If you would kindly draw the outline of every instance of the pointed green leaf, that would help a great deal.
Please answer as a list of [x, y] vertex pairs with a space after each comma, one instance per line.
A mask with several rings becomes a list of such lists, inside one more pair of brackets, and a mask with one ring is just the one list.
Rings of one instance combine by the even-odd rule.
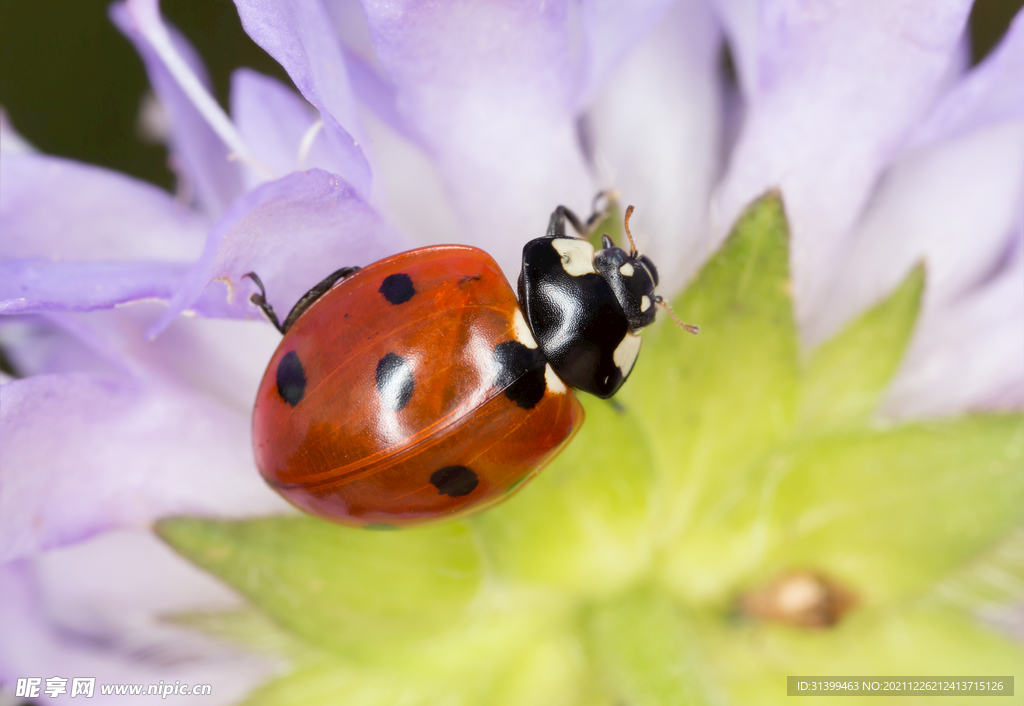
[[745, 497], [725, 508], [715, 520], [684, 538], [675, 552], [668, 555], [665, 575], [679, 595], [696, 602], [727, 602], [738, 581], [764, 582], [783, 572], [799, 569], [821, 570], [848, 585], [867, 603], [884, 602], [925, 590], [1024, 520], [1024, 416], [974, 416], [951, 421], [915, 424], [884, 431], [862, 431], [822, 437], [784, 447], [767, 457], [756, 477], [763, 479], [757, 487], [744, 487]]
[[867, 606], [926, 591], [950, 571], [968, 561], [1024, 520], [1024, 416], [1007, 415], [968, 417], [950, 421], [913, 424], [885, 431], [850, 433], [798, 445], [772, 459], [773, 470], [763, 492], [734, 513], [730, 525], [738, 537], [745, 535], [759, 579], [799, 567], [823, 571], [851, 587]]
[[[953, 609], [932, 605], [855, 616], [833, 629], [803, 630], [777, 625], [715, 622], [702, 625], [701, 634], [718, 671], [721, 686], [731, 698], [730, 702], [747, 706], [790, 706], [795, 700], [786, 696], [786, 675], [815, 676], [1015, 676], [1015, 695], [1024, 677], [1024, 648], [980, 625], [971, 617]], [[976, 696], [958, 697], [953, 696], [914, 698], [880, 695], [862, 701], [877, 706], [905, 706], [912, 703], [971, 704], [991, 702]], [[828, 696], [820, 698], [800, 697], [799, 704], [862, 703]], [[995, 698], [991, 703], [1008, 700]]]
[[560, 605], [540, 604], [524, 594], [490, 593], [475, 602], [469, 619], [457, 623], [414, 646], [402, 646], [370, 664], [356, 662], [336, 653], [308, 651], [295, 661], [295, 671], [260, 688], [251, 695], [246, 705], [299, 704], [303, 706], [422, 704], [459, 704], [463, 706], [565, 706], [602, 703], [592, 697], [594, 689], [587, 679], [587, 666], [579, 658], [579, 646]]
[[314, 662], [300, 665], [288, 674], [265, 684], [250, 694], [241, 706], [333, 706], [337, 704], [348, 706], [393, 706], [400, 703], [404, 705], [415, 706], [443, 703], [441, 694], [422, 683], [411, 684], [386, 673], [376, 673], [325, 657]]
[[534, 583], [542, 583], [585, 594], [608, 594], [629, 583], [649, 564], [651, 539], [649, 530], [652, 478], [651, 461], [642, 429], [630, 412], [613, 403], [581, 395], [586, 412], [585, 424], [568, 448], [528, 486], [508, 502], [471, 520], [482, 539], [490, 567], [503, 577]]
[[372, 532], [342, 528], [312, 518], [278, 517], [236, 522], [184, 518], [161, 521], [157, 532], [184, 556], [233, 585], [279, 623], [311, 643], [355, 655], [368, 655], [392, 642], [422, 638], [454, 621], [477, 592], [481, 575], [477, 552], [468, 528], [461, 522], [402, 532]]
[[925, 284], [925, 269], [922, 263], [914, 268], [899, 287], [887, 298], [863, 314], [835, 337], [817, 348], [810, 358], [803, 372], [800, 389], [799, 425], [802, 431], [819, 431], [830, 428], [864, 423], [873, 412], [902, 358], [916, 321]]
[[957, 605], [973, 609], [981, 615], [996, 616], [1003, 614], [1024, 603], [1024, 522], [1009, 532], [987, 551], [945, 579], [936, 589], [936, 594], [954, 601]]
[[696, 636], [690, 623], [676, 606], [659, 590], [640, 589], [595, 606], [586, 620], [586, 631], [594, 668], [597, 676], [618, 699], [618, 703], [626, 703], [638, 706], [674, 706], [680, 704], [694, 706], [715, 702], [707, 668], [700, 660]]
[[253, 651], [272, 654], [280, 657], [302, 655], [310, 649], [293, 634], [285, 630], [263, 613], [253, 608], [218, 612], [180, 613], [163, 618], [168, 622], [189, 627], [224, 641], [229, 642]]
[[680, 319], [701, 327], [696, 338], [673, 326], [666, 316], [644, 336], [644, 346], [631, 378], [623, 388], [623, 403], [637, 414], [651, 441], [661, 479], [662, 536], [667, 539], [703, 522], [722, 497], [730, 496], [737, 484], [750, 472], [750, 463], [790, 432], [795, 412], [798, 349], [790, 289], [787, 223], [779, 195], [772, 193], [756, 202], [743, 214], [720, 251], [713, 256], [674, 306]]

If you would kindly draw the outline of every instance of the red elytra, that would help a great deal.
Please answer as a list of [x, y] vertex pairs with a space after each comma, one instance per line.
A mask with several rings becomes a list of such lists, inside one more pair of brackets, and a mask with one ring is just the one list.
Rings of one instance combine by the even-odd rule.
[[585, 417], [581, 404], [541, 358], [539, 363], [532, 357], [537, 345], [523, 319], [516, 296], [495, 261], [482, 250], [465, 246], [444, 245], [413, 250], [379, 261], [345, 278], [317, 300], [291, 325], [272, 359], [260, 387], [254, 411], [253, 434], [257, 466], [266, 481], [297, 507], [336, 523], [361, 527], [398, 527], [448, 519], [496, 504], [537, 474], [575, 434]]

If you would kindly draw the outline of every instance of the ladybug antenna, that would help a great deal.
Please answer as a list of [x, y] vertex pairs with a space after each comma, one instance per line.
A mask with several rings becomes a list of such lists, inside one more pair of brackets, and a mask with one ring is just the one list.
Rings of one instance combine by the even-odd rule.
[[629, 205], [626, 209], [624, 219], [624, 229], [629, 240], [630, 244], [630, 257], [634, 258], [638, 255], [638, 251], [635, 245], [635, 243], [629, 227], [629, 221], [634, 209], [634, 205]]
[[683, 322], [677, 317], [672, 309], [666, 301], [659, 295], [655, 297], [655, 303], [665, 308], [675, 323], [681, 328], [695, 335], [699, 333], [699, 327], [694, 325], [688, 324]]

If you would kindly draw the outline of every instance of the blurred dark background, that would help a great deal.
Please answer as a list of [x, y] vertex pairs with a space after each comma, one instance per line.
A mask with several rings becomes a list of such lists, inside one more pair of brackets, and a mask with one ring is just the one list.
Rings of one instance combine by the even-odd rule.
[[[131, 44], [115, 28], [106, 15], [112, 0], [0, 0], [0, 101], [17, 131], [42, 151], [116, 169], [171, 188], [174, 180], [165, 163], [167, 154], [162, 146], [139, 139], [137, 128], [139, 110], [148, 82], [142, 63]], [[291, 83], [281, 66], [245, 35], [232, 0], [162, 0], [162, 13], [190, 39], [205, 61], [222, 107], [227, 105], [230, 72], [244, 65]]]
[[[142, 98], [148, 85], [141, 62], [127, 40], [117, 32], [107, 18], [108, 0], [0, 0], [0, 100], [17, 130], [42, 151], [116, 169], [170, 188], [172, 181], [163, 147], [139, 139], [136, 126]], [[281, 67], [244, 34], [232, 0], [162, 0], [162, 12], [193, 42], [209, 68], [220, 103], [226, 106], [230, 72], [239, 66], [247, 66], [289, 82]], [[1024, 0], [977, 0], [971, 15], [971, 30], [975, 63], [985, 56], [1004, 34], [1013, 16], [1024, 4]]]

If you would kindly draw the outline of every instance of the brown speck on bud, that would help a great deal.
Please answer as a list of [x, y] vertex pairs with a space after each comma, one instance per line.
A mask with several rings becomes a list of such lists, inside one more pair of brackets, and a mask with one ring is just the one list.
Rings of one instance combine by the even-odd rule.
[[741, 615], [758, 620], [784, 623], [798, 627], [814, 629], [834, 626], [857, 603], [853, 593], [833, 580], [812, 572], [800, 571], [783, 575], [767, 586], [753, 590], [740, 596], [737, 603], [738, 610]]

